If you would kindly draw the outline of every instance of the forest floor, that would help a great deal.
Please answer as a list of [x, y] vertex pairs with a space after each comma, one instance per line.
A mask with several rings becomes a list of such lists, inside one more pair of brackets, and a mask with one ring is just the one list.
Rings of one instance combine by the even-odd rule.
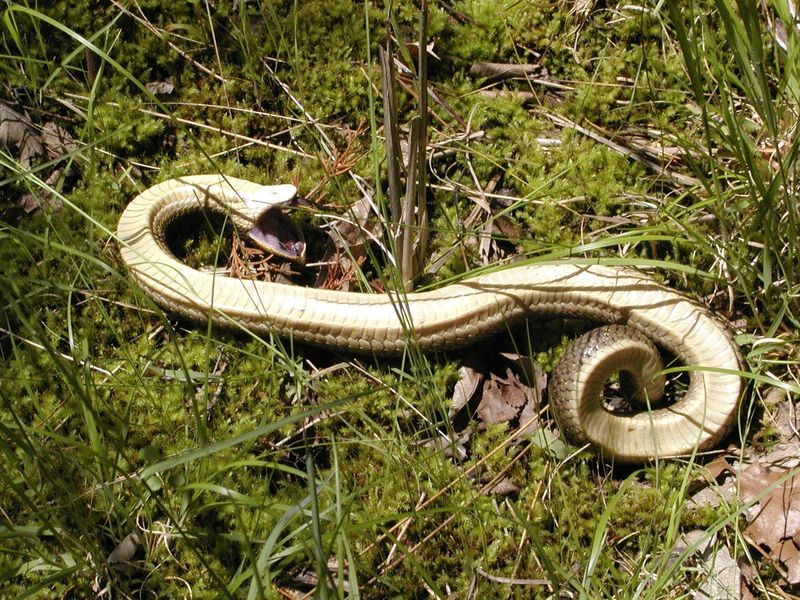
[[[792, 598], [800, 594], [800, 440], [798, 432], [800, 278], [798, 26], [791, 1], [575, 2], [455, 0], [419, 4], [321, 0], [270, 2], [265, 0], [58, 2], [45, 9], [23, 0], [3, 4], [0, 106], [0, 593], [3, 598], [161, 597], [722, 598]], [[634, 266], [710, 308], [729, 327], [742, 354], [745, 389], [736, 430], [716, 451], [625, 468], [563, 438], [548, 405], [544, 384], [557, 359], [588, 324], [560, 318], [534, 322], [470, 349], [390, 358], [354, 355], [182, 320], [156, 306], [136, 285], [120, 260], [115, 232], [120, 214], [134, 196], [162, 180], [197, 173], [221, 173], [262, 183], [293, 183], [303, 199], [290, 211], [308, 240], [307, 266], [286, 265], [241, 242], [214, 219], [188, 220], [173, 249], [190, 264], [331, 289], [380, 293], [409, 281], [419, 289], [437, 287], [508, 261], [586, 260]], [[394, 203], [407, 197], [417, 205], [405, 262], [396, 252]]]

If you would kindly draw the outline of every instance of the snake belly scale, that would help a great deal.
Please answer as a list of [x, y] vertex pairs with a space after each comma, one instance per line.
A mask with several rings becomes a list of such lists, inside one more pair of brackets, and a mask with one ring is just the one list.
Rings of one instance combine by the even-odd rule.
[[[713, 447], [733, 428], [742, 387], [739, 352], [726, 327], [705, 308], [635, 270], [622, 267], [555, 262], [514, 266], [489, 272], [429, 291], [399, 295], [342, 292], [231, 278], [191, 268], [176, 258], [167, 245], [167, 227], [177, 218], [192, 211], [212, 209], [228, 214], [240, 230], [252, 225], [259, 213], [295, 194], [293, 186], [266, 186], [219, 175], [196, 175], [169, 180], [140, 193], [123, 211], [117, 231], [122, 259], [140, 287], [164, 308], [194, 321], [241, 325], [259, 334], [271, 333], [308, 343], [364, 353], [397, 354], [413, 343], [425, 352], [461, 347], [510, 327], [522, 319], [544, 315], [579, 317], [613, 325], [567, 353], [568, 368], [558, 367], [550, 386], [551, 401], [564, 430], [574, 442], [590, 442], [606, 457], [622, 462], [642, 462], [656, 457], [673, 457]], [[626, 369], [630, 360], [625, 330], [645, 340], [632, 342], [640, 350], [651, 341], [674, 355], [689, 370], [689, 388], [673, 405], [622, 415], [606, 410], [595, 392], [609, 374], [593, 372], [597, 363], [613, 370]], [[650, 392], [653, 406], [659, 392]], [[596, 362], [581, 360], [598, 354]], [[611, 353], [600, 348], [619, 346]]]

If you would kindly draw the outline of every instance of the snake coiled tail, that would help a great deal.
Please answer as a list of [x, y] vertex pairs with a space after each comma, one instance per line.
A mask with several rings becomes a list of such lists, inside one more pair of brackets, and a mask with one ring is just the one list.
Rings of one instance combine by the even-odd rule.
[[[275, 334], [304, 342], [350, 351], [397, 354], [413, 343], [425, 352], [465, 346], [529, 317], [556, 315], [583, 318], [620, 326], [583, 341], [580, 350], [567, 352], [567, 367], [557, 369], [550, 390], [564, 431], [574, 440], [592, 442], [605, 457], [622, 462], [641, 462], [657, 457], [674, 457], [713, 447], [732, 429], [742, 388], [738, 350], [728, 331], [707, 309], [633, 269], [561, 262], [514, 266], [486, 273], [431, 291], [403, 295], [351, 293], [232, 278], [196, 270], [179, 261], [167, 247], [167, 226], [181, 215], [204, 208], [226, 212], [243, 232], [252, 227], [262, 213], [294, 195], [292, 186], [265, 186], [218, 175], [197, 175], [166, 181], [139, 194], [122, 213], [117, 229], [122, 259], [139, 285], [164, 308], [192, 320], [231, 326], [232, 321], [258, 333]], [[650, 341], [675, 356], [690, 372], [687, 392], [671, 406], [644, 410], [634, 415], [617, 415], [603, 408], [598, 395], [608, 372], [633, 365], [634, 359]], [[644, 387], [639, 390], [653, 406], [659, 393]], [[597, 360], [580, 360], [594, 355]]]

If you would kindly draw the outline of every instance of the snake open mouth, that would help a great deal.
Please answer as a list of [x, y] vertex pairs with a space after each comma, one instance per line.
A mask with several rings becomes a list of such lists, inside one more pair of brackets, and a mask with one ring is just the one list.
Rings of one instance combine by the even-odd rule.
[[305, 262], [306, 244], [302, 231], [291, 219], [278, 209], [273, 209], [265, 212], [247, 233], [253, 242], [265, 251], [278, 255], [301, 265]]

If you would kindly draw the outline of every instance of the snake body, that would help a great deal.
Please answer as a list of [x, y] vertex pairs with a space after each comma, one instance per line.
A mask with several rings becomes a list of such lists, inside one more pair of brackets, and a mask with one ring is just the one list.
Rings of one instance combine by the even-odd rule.
[[[139, 285], [161, 306], [191, 320], [227, 325], [238, 324], [260, 334], [275, 334], [304, 342], [350, 351], [385, 354], [402, 353], [412, 342], [425, 352], [460, 347], [508, 328], [523, 319], [543, 315], [560, 315], [589, 319], [612, 324], [573, 346], [551, 380], [551, 403], [564, 430], [573, 441], [593, 443], [604, 456], [622, 462], [640, 462], [656, 457], [673, 457], [713, 447], [730, 431], [736, 416], [741, 387], [739, 352], [728, 331], [707, 309], [631, 268], [558, 262], [522, 265], [491, 271], [430, 291], [405, 294], [365, 294], [299, 287], [278, 283], [235, 279], [193, 269], [176, 258], [166, 243], [167, 226], [181, 215], [201, 209], [224, 211], [245, 228], [257, 217], [253, 213], [294, 193], [292, 186], [265, 186], [220, 175], [197, 175], [167, 181], [142, 192], [124, 210], [117, 229], [122, 259]], [[599, 394], [610, 371], [630, 371], [643, 402], [656, 405], [663, 382], [647, 388], [649, 379], [662, 367], [647, 349], [652, 342], [671, 353], [689, 369], [689, 387], [683, 396], [670, 406], [621, 415], [605, 409]], [[651, 374], [637, 375], [641, 367]]]

